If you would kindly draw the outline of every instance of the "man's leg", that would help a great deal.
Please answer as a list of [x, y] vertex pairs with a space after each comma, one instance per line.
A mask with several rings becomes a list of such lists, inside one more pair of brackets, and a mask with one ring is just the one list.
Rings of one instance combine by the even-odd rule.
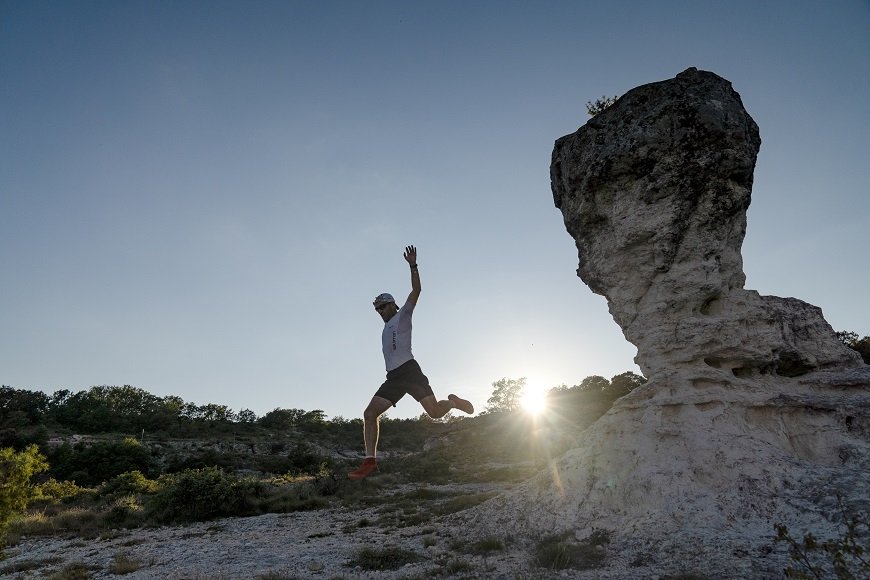
[[392, 402], [387, 399], [378, 396], [374, 396], [365, 410], [363, 415], [364, 421], [364, 434], [366, 453], [366, 457], [361, 466], [356, 470], [348, 474], [348, 478], [352, 480], [359, 480], [364, 478], [377, 468], [376, 458], [375, 457], [379, 435], [379, 416], [392, 406]]
[[379, 436], [379, 417], [392, 406], [392, 402], [387, 399], [378, 396], [374, 396], [365, 410], [363, 415], [364, 423], [364, 436], [366, 455], [368, 457], [375, 457]]
[[419, 401], [428, 415], [435, 419], [441, 418], [452, 409], [456, 408], [471, 415], [474, 411], [473, 405], [469, 402], [456, 396], [451, 394], [448, 398], [450, 400], [437, 400], [434, 395], [428, 395]]

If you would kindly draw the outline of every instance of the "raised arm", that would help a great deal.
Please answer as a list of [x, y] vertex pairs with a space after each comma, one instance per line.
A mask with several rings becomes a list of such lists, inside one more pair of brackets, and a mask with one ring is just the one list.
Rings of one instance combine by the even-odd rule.
[[411, 284], [412, 290], [408, 297], [408, 302], [415, 305], [421, 292], [421, 286], [417, 263], [417, 254], [415, 246], [411, 245], [406, 247], [404, 254], [404, 259], [410, 264], [411, 278]]

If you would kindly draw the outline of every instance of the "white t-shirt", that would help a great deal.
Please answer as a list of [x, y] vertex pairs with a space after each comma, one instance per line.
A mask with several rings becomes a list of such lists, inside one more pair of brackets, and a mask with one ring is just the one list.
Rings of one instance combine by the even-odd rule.
[[390, 371], [413, 359], [411, 347], [411, 337], [412, 325], [411, 320], [415, 304], [407, 302], [385, 325], [382, 335], [382, 348], [387, 371]]

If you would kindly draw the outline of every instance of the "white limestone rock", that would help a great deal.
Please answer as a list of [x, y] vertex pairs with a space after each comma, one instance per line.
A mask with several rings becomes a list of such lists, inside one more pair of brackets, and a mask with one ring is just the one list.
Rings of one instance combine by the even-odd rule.
[[636, 361], [650, 381], [624, 398], [584, 433], [578, 447], [552, 463], [551, 468], [512, 493], [493, 499], [474, 513], [480, 527], [491, 532], [510, 527], [531, 535], [599, 527], [614, 532], [612, 548], [624, 562], [634, 554], [651, 563], [640, 575], [694, 570], [715, 577], [765, 577], [781, 574], [784, 555], [771, 549], [775, 523], [787, 524], [797, 537], [809, 530], [824, 538], [839, 535], [838, 496], [846, 510], [866, 514], [870, 505], [870, 367], [840, 342], [818, 308], [796, 299], [765, 296], [744, 288], [741, 248], [760, 138], [757, 127], [728, 81], [710, 72], [688, 69], [673, 79], [634, 88], [576, 132], [556, 141], [551, 168], [553, 197], [576, 244], [580, 260], [578, 274], [594, 292], [605, 296], [614, 319], [638, 350]]
[[551, 167], [551, 183], [556, 206], [562, 210], [568, 232], [575, 238], [580, 258], [579, 275], [593, 291], [606, 297], [613, 317], [639, 351], [636, 361], [648, 378], [674, 365], [707, 365], [734, 371], [742, 376], [773, 373], [791, 377], [818, 369], [862, 366], [860, 357], [837, 340], [819, 309], [792, 298], [763, 297], [743, 289], [745, 279], [741, 255], [756, 158], [760, 143], [758, 129], [729, 82], [712, 73], [689, 69], [671, 80], [635, 88], [575, 133], [556, 140]]

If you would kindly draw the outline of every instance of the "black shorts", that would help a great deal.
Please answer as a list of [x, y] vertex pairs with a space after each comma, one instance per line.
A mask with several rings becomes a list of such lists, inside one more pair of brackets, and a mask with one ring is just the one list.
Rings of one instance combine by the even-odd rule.
[[387, 372], [386, 380], [374, 395], [389, 400], [394, 406], [406, 393], [411, 395], [418, 402], [427, 396], [434, 394], [427, 377], [423, 373], [418, 363], [412, 359], [394, 369]]

